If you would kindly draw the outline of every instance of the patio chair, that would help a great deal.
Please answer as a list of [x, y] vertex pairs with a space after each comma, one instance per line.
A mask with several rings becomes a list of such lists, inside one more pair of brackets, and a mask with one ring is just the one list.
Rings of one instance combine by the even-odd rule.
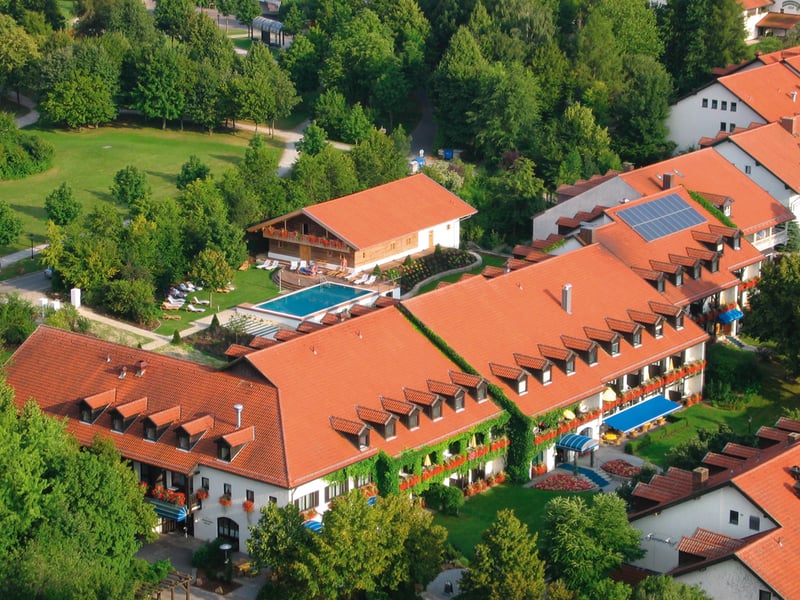
[[163, 302], [161, 306], [162, 310], [179, 310], [182, 306], [178, 304], [172, 304], [168, 302]]
[[363, 274], [352, 282], [359, 285], [365, 282], [369, 277], [369, 275], [365, 274]]
[[199, 305], [209, 305], [211, 301], [207, 299], [205, 300], [198, 299], [195, 295], [192, 300], [193, 303]]
[[166, 302], [172, 305], [177, 306], [181, 306], [185, 303], [185, 299], [183, 298], [175, 298], [171, 296], [168, 296]]
[[290, 264], [289, 270], [292, 271], [298, 271], [296, 270], [300, 267], [300, 263], [297, 261], [291, 261]]
[[366, 280], [361, 283], [364, 285], [370, 285], [374, 284], [378, 276], [374, 275], [370, 275]]
[[201, 312], [205, 312], [205, 308], [198, 307], [193, 305], [194, 304], [188, 304], [185, 309], [189, 312], [196, 312], [194, 313]]
[[308, 268], [308, 262], [305, 260], [300, 260], [299, 263], [299, 268]]
[[349, 281], [352, 281], [358, 277], [359, 277], [359, 273], [355, 271], [351, 272], [343, 278]]

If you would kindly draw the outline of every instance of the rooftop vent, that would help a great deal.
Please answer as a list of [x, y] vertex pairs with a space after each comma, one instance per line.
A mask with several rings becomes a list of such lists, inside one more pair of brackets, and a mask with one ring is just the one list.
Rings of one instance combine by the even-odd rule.
[[236, 428], [238, 429], [241, 427], [242, 421], [241, 417], [242, 415], [243, 408], [244, 408], [242, 404], [237, 404], [233, 407], [236, 412], [237, 420]]
[[118, 378], [120, 379], [120, 380], [125, 378], [127, 374], [127, 368], [126, 366], [122, 366], [120, 369]]
[[567, 314], [572, 314], [572, 285], [568, 283], [562, 287], [562, 299], [561, 303], [563, 308]]
[[144, 376], [145, 373], [148, 366], [147, 362], [143, 360], [139, 360], [136, 365], [137, 369], [136, 373], [136, 377], [140, 377]]

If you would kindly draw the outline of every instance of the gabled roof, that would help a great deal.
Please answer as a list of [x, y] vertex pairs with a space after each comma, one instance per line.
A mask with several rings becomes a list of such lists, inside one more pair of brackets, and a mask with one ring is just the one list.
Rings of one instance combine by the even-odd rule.
[[800, 192], [800, 143], [779, 123], [773, 123], [731, 135], [728, 140], [739, 147], [784, 183], [789, 186], [796, 192]]
[[369, 448], [358, 450], [349, 439], [332, 429], [330, 417], [364, 424], [358, 413], [366, 408], [401, 415], [408, 415], [415, 408], [408, 399], [421, 402], [436, 395], [428, 392], [428, 380], [449, 381], [451, 372], [460, 370], [456, 364], [449, 360], [403, 316], [396, 307], [387, 307], [252, 353], [238, 360], [250, 365], [276, 388], [280, 418], [279, 427], [285, 453], [287, 483], [291, 488], [383, 451], [394, 457], [407, 450], [443, 441], [502, 413], [495, 403], [467, 401], [464, 409], [457, 412], [447, 403], [442, 402], [442, 418], [434, 421], [424, 415], [420, 416], [418, 428], [409, 431], [404, 425], [398, 424], [395, 438], [387, 439], [371, 435]]
[[718, 79], [720, 83], [758, 114], [767, 122], [773, 122], [778, 120], [782, 117], [794, 115], [800, 113], [800, 103], [793, 101], [790, 92], [798, 90], [797, 86], [800, 82], [800, 77], [794, 72], [782, 63], [776, 63], [757, 68], [738, 72]]
[[673, 186], [679, 185], [708, 198], [712, 195], [728, 197], [734, 200], [730, 219], [747, 235], [793, 219], [794, 214], [712, 148], [705, 148], [624, 173], [620, 174], [620, 178], [644, 196], [657, 193], [664, 189], [664, 174], [670, 174]]
[[147, 398], [143, 397], [126, 403], [115, 406], [114, 409], [119, 415], [126, 419], [143, 413], [147, 411]]
[[256, 231], [294, 216], [305, 215], [356, 249], [362, 249], [387, 241], [410, 235], [444, 223], [469, 217], [478, 211], [424, 174], [417, 174], [359, 192], [307, 207], [249, 228], [249, 231]]
[[800, 21], [800, 15], [780, 12], [781, 13], [769, 12], [756, 24], [756, 27], [763, 28], [789, 30], [797, 26]]
[[693, 536], [683, 536], [677, 547], [678, 551], [702, 557], [706, 559], [714, 558], [731, 553], [746, 545], [746, 541], [717, 533], [707, 529], [697, 528]]
[[[565, 349], [562, 336], [595, 339], [590, 330], [606, 331], [609, 337], [614, 338], [605, 318], [627, 319], [627, 308], [648, 312], [650, 301], [665, 302], [663, 297], [649, 284], [642, 280], [610, 252], [599, 244], [593, 244], [528, 267], [491, 278], [474, 278], [460, 281], [436, 292], [404, 300], [402, 304], [426, 326], [430, 328], [491, 383], [498, 384], [526, 415], [535, 415], [577, 402], [603, 390], [606, 383], [624, 373], [707, 339], [706, 334], [691, 322], [678, 331], [667, 325], [662, 339], [644, 333], [642, 345], [635, 348], [625, 341], [621, 343], [620, 354], [612, 358], [601, 350], [596, 366], [578, 364], [573, 375], [554, 372], [552, 385], [544, 385], [535, 378], [528, 378], [529, 394], [520, 395], [507, 377], [499, 374], [498, 365], [513, 369], [528, 366], [530, 358], [543, 358], [539, 345]], [[561, 306], [562, 285], [572, 283], [572, 313], [568, 314]], [[601, 290], [625, 289], [624, 302], [621, 295]]]
[[240, 446], [255, 440], [255, 426], [248, 426], [228, 434], [221, 436], [221, 440], [223, 441], [231, 447], [235, 447]]
[[[698, 203], [681, 186], [608, 209], [607, 213], [614, 222], [595, 228], [594, 238], [642, 276], [646, 271], [660, 271], [672, 273], [681, 266], [668, 262], [670, 254], [694, 255], [689, 249], [696, 249], [698, 253], [711, 252], [700, 239], [716, 242], [723, 240], [723, 235], [711, 233], [709, 226], [721, 224]], [[726, 244], [720, 257], [718, 270], [713, 273], [704, 267], [698, 280], [683, 276], [683, 284], [679, 287], [670, 282], [666, 284], [662, 298], [673, 304], [683, 306], [734, 286], [740, 282], [734, 271], [763, 260], [763, 255], [746, 240], [742, 240], [738, 251]], [[621, 210], [670, 195], [677, 195], [703, 218], [703, 222], [650, 241], [644, 239], [617, 214]]]
[[[17, 406], [21, 407], [28, 398], [34, 398], [46, 415], [67, 419], [67, 429], [83, 444], [91, 444], [95, 435], [111, 438], [124, 457], [186, 474], [199, 464], [277, 485], [286, 485], [276, 390], [264, 380], [244, 380], [230, 372], [219, 372], [202, 365], [41, 325], [20, 347], [6, 366], [9, 384], [15, 389]], [[112, 411], [107, 410], [92, 424], [80, 422], [78, 400], [116, 388], [115, 406], [122, 407], [147, 397], [147, 408], [123, 434], [111, 433]], [[244, 427], [258, 423], [257, 439], [245, 447], [230, 464], [217, 461], [217, 440], [236, 431], [235, 404], [242, 404]], [[178, 449], [176, 431], [180, 425], [190, 433], [210, 429], [189, 452]], [[145, 441], [143, 424], [145, 420], [167, 429], [157, 442]], [[144, 359], [149, 366], [141, 377], [135, 377], [136, 363]], [[128, 377], [118, 379], [123, 365], [128, 369]], [[47, 376], [43, 376], [42, 365], [47, 365]]]

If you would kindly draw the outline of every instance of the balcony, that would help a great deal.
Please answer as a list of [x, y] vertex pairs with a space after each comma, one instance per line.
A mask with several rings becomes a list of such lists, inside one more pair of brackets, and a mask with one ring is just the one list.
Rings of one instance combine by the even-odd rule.
[[302, 232], [283, 229], [269, 228], [262, 231], [265, 238], [281, 241], [285, 241], [319, 248], [348, 251], [351, 250], [349, 246], [340, 240], [328, 238], [323, 236], [318, 236], [311, 234], [302, 234]]

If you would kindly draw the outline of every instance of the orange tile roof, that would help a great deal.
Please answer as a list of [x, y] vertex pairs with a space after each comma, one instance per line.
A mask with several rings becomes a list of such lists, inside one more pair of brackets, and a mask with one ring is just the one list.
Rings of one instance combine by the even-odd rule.
[[779, 123], [772, 123], [767, 125], [732, 135], [728, 139], [747, 153], [759, 163], [796, 192], [800, 192], [800, 143]]
[[[598, 363], [591, 367], [579, 362], [573, 375], [554, 372], [552, 385], [542, 385], [535, 377], [529, 378], [529, 393], [519, 396], [507, 380], [492, 373], [491, 363], [508, 366], [518, 364], [514, 354], [540, 358], [539, 344], [562, 348], [562, 334], [576, 338], [592, 337], [584, 328], [605, 331], [613, 337], [605, 321], [607, 317], [627, 319], [627, 308], [649, 311], [649, 301], [665, 302], [663, 297], [650, 285], [636, 275], [610, 252], [599, 244], [594, 244], [492, 279], [476, 278], [461, 281], [439, 291], [404, 300], [402, 304], [488, 380], [500, 386], [525, 414], [534, 415], [574, 403], [602, 390], [607, 382], [629, 371], [707, 339], [707, 335], [691, 322], [678, 332], [666, 325], [663, 337], [657, 339], [644, 333], [642, 345], [636, 348], [622, 341], [620, 354], [614, 357], [599, 351]], [[573, 314], [566, 314], [560, 303], [562, 285], [572, 283]], [[611, 289], [625, 289], [625, 296], [611, 293]]]
[[114, 408], [122, 417], [126, 419], [147, 411], [147, 398], [143, 397], [136, 400], [119, 405]]
[[731, 211], [730, 219], [747, 235], [760, 231], [774, 225], [793, 219], [793, 214], [747, 176], [712, 148], [707, 148], [682, 155], [645, 167], [621, 174], [622, 179], [641, 194], [648, 195], [656, 193], [662, 189], [664, 173], [672, 174], [673, 185], [680, 185], [703, 196], [714, 195], [733, 198], [734, 202]]
[[770, 6], [774, 3], [774, 0], [740, 0], [741, 5], [744, 10], [748, 10]]
[[332, 427], [335, 431], [351, 435], [360, 435], [368, 427], [363, 422], [351, 420], [333, 416], [329, 418]]
[[[689, 249], [696, 249], [698, 253], [705, 253], [709, 251], [698, 238], [711, 241], [721, 240], [722, 236], [709, 232], [709, 225], [720, 223], [689, 195], [684, 188], [677, 187], [606, 210], [613, 222], [597, 227], [594, 231], [595, 239], [634, 269], [662, 270], [671, 273], [679, 266], [667, 261], [671, 253], [698, 256]], [[684, 275], [682, 286], [676, 287], [668, 278], [662, 298], [675, 305], [683, 306], [734, 286], [741, 282], [733, 272], [762, 260], [764, 256], [746, 240], [742, 240], [740, 250], [733, 250], [727, 243], [720, 258], [718, 271], [714, 273], [703, 267], [699, 280]], [[703, 217], [706, 222], [648, 242], [622, 220], [617, 213], [629, 207], [672, 194], [677, 194]]]
[[698, 528], [693, 536], [683, 536], [677, 547], [678, 551], [688, 553], [708, 559], [730, 554], [747, 544], [746, 541], [735, 538], [704, 529]]
[[463, 388], [453, 383], [444, 382], [440, 381], [428, 380], [427, 384], [430, 392], [437, 394], [448, 396], [454, 396]]
[[[197, 464], [206, 465], [257, 480], [285, 486], [287, 482], [282, 448], [276, 390], [264, 381], [247, 380], [228, 372], [218, 372], [208, 367], [162, 355], [48, 327], [42, 325], [23, 343], [6, 365], [9, 384], [15, 389], [17, 406], [21, 407], [28, 398], [34, 398], [47, 415], [67, 419], [67, 428], [83, 444], [90, 444], [95, 435], [111, 438], [124, 457], [188, 474]], [[108, 410], [91, 425], [79, 420], [78, 400], [105, 390], [115, 389], [118, 406], [146, 397], [148, 414], [144, 414], [122, 435], [111, 433], [111, 416]], [[242, 404], [244, 425], [258, 424], [257, 441], [247, 445], [230, 464], [217, 460], [217, 439], [236, 430], [235, 404]], [[213, 422], [213, 428], [188, 452], [179, 450], [175, 430], [180, 422], [187, 426], [198, 419]], [[146, 418], [158, 427], [171, 426], [156, 443], [145, 440], [142, 423]], [[137, 362], [144, 359], [149, 364], [146, 373], [140, 377], [132, 376]], [[128, 366], [129, 375], [121, 381], [118, 377], [121, 366]], [[42, 375], [42, 364], [47, 365], [47, 376]]]
[[751, 458], [758, 455], [761, 451], [759, 449], [732, 442], [728, 442], [722, 450], [723, 454], [741, 458]]
[[[464, 410], [456, 412], [446, 403], [442, 403], [442, 418], [435, 421], [421, 415], [418, 428], [410, 431], [402, 424], [398, 424], [396, 437], [386, 440], [379, 436], [371, 436], [369, 449], [360, 452], [347, 438], [332, 429], [329, 417], [359, 422], [356, 406], [408, 415], [410, 404], [401, 399], [405, 390], [427, 390], [427, 381], [431, 379], [448, 381], [451, 372], [460, 370], [412, 326], [396, 307], [388, 307], [246, 355], [232, 366], [249, 365], [275, 386], [279, 404], [279, 431], [285, 449], [286, 479], [292, 487], [332, 472], [382, 450], [391, 456], [398, 456], [406, 450], [437, 443], [468, 430], [476, 424], [502, 414], [496, 403], [467, 401]], [[432, 396], [431, 392], [423, 391], [419, 396]]]
[[255, 426], [248, 426], [228, 434], [221, 436], [221, 439], [225, 441], [229, 446], [234, 447], [246, 444], [255, 440]]
[[115, 388], [87, 396], [82, 400], [93, 410], [108, 406], [113, 403], [116, 397], [116, 388]]
[[777, 456], [735, 477], [732, 483], [780, 525], [776, 528], [736, 552], [737, 557], [759, 577], [766, 582], [783, 598], [800, 598], [800, 580], [792, 568], [787, 568], [789, 557], [800, 556], [800, 512], [797, 507], [800, 502], [793, 488], [794, 480], [788, 471], [791, 467], [800, 463], [800, 444], [795, 444]]
[[472, 216], [477, 211], [462, 200], [423, 174], [418, 174], [347, 196], [303, 208], [301, 212], [332, 232], [355, 248], [366, 248], [385, 241], [413, 234], [443, 223]]
[[542, 370], [552, 363], [547, 359], [542, 357], [533, 357], [515, 352], [513, 355], [517, 365], [527, 370]]
[[[789, 92], [798, 90], [797, 86], [800, 82], [800, 77], [782, 63], [776, 63], [757, 68], [738, 72], [718, 79], [717, 81], [738, 97], [767, 122], [773, 122], [778, 120], [782, 117], [798, 114], [800, 110], [800, 103], [792, 100]], [[800, 16], [796, 16], [796, 20], [800, 20]]]
[[384, 425], [390, 421], [392, 417], [391, 413], [384, 411], [362, 406], [356, 406], [356, 412], [358, 416], [362, 421], [370, 423], [376, 423]]
[[800, 15], [787, 13], [780, 13], [770, 12], [761, 19], [756, 25], [757, 28], [766, 28], [790, 30], [797, 26], [800, 21]]
[[214, 417], [211, 415], [204, 415], [181, 424], [178, 428], [184, 431], [190, 436], [205, 432], [206, 432], [214, 427]]

